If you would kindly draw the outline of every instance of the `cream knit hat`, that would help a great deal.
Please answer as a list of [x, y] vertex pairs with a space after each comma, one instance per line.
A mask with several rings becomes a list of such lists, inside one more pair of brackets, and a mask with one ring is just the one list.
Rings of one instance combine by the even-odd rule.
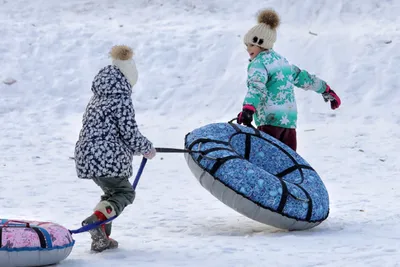
[[110, 53], [112, 60], [112, 64], [119, 68], [119, 69], [124, 75], [130, 83], [132, 87], [135, 85], [138, 79], [138, 73], [136, 67], [135, 62], [132, 58], [134, 54], [131, 48], [127, 46], [123, 45], [119, 45], [112, 47]]
[[277, 38], [277, 34], [276, 29], [280, 23], [280, 19], [278, 15], [274, 10], [270, 9], [266, 9], [260, 11], [257, 18], [258, 24], [250, 29], [244, 37], [244, 42], [246, 45], [251, 44], [267, 49], [271, 49], [273, 46]]

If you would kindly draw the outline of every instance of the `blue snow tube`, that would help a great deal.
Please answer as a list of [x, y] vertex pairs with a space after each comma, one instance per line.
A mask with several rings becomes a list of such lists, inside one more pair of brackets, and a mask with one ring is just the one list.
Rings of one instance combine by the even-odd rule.
[[328, 217], [329, 211], [329, 198], [328, 193], [321, 179], [317, 173], [305, 160], [289, 147], [276, 139], [256, 129], [235, 124], [230, 122], [210, 124], [194, 130], [185, 136], [185, 148], [193, 152], [184, 154], [189, 167], [202, 186], [218, 199], [238, 212], [256, 221], [282, 229], [293, 230], [302, 230], [309, 229], [318, 225]]

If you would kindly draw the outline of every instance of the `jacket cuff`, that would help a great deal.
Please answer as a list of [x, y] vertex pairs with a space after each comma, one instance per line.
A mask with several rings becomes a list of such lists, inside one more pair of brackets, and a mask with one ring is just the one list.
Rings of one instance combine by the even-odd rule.
[[243, 110], [249, 110], [253, 112], [254, 114], [256, 110], [254, 106], [247, 104], [243, 106]]

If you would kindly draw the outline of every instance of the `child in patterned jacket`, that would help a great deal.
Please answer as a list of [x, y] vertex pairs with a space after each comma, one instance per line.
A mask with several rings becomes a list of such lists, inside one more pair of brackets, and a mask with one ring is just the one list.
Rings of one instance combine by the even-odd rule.
[[[140, 133], [135, 118], [135, 113], [131, 97], [133, 87], [137, 81], [138, 75], [135, 63], [132, 58], [133, 54], [132, 49], [126, 46], [114, 46], [111, 51], [112, 64], [101, 69], [94, 79], [91, 88], [94, 94], [90, 100], [83, 117], [83, 125], [75, 149], [75, 155], [76, 169], [78, 177], [84, 179], [92, 179], [104, 192], [99, 203], [94, 207], [94, 213], [83, 221], [81, 225], [86, 225], [100, 221], [104, 221], [114, 216], [119, 216], [126, 206], [133, 203], [135, 196], [135, 192], [128, 179], [133, 175], [132, 166], [133, 155], [143, 154], [145, 158], [152, 159], [156, 153], [155, 149], [150, 141]], [[91, 250], [98, 252], [118, 246], [118, 242], [110, 238], [111, 230], [111, 222], [89, 231], [92, 239]]]
[[326, 103], [330, 100], [331, 108], [334, 109], [340, 107], [341, 101], [337, 94], [328, 86], [326, 82], [291, 64], [282, 56], [273, 50], [273, 46], [276, 40], [276, 29], [280, 23], [279, 15], [272, 9], [261, 10], [258, 16], [258, 24], [249, 30], [243, 39], [250, 57], [250, 62], [248, 66], [248, 72], [247, 83], [248, 91], [243, 103], [243, 110], [238, 114], [237, 123], [250, 126], [254, 116], [254, 120], [259, 129], [284, 143], [296, 151], [297, 145], [296, 134], [297, 110], [294, 92], [294, 86], [321, 94]]

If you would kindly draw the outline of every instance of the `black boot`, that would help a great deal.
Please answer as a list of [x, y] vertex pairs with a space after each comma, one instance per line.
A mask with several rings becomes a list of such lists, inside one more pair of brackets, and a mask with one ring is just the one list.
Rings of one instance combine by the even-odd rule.
[[115, 240], [111, 238], [110, 238], [112, 226], [112, 222], [111, 222], [104, 224], [104, 228], [107, 238], [110, 240], [111, 244], [110, 242], [110, 247], [109, 247], [110, 249], [117, 248], [118, 246], [118, 242]]
[[105, 224], [104, 225], [105, 232], [107, 236], [108, 238], [111, 234], [112, 226], [112, 222], [110, 222]]
[[[111, 242], [107, 237], [106, 233], [105, 232], [104, 225], [100, 226], [88, 231], [90, 233], [92, 241], [91, 247], [91, 251], [92, 250], [96, 252], [101, 252], [106, 249], [110, 248]], [[96, 213], [94, 213], [83, 221], [82, 224], [83, 226], [102, 221]]]

